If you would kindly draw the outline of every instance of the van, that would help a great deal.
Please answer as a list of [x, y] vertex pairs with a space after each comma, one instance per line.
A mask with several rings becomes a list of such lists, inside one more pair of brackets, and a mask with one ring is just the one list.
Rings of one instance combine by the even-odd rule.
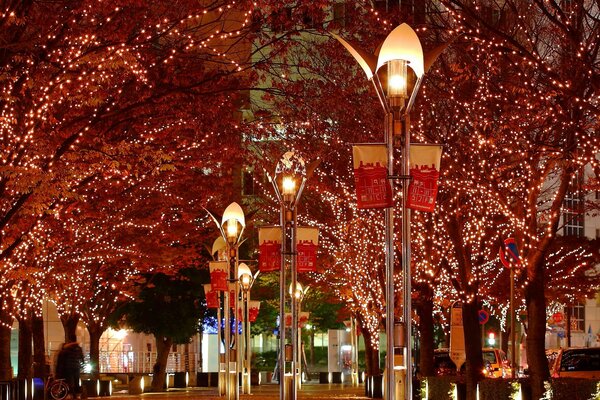
[[555, 378], [564, 377], [579, 378], [596, 379], [600, 379], [600, 347], [592, 348], [568, 348], [560, 349], [551, 369], [551, 376]]

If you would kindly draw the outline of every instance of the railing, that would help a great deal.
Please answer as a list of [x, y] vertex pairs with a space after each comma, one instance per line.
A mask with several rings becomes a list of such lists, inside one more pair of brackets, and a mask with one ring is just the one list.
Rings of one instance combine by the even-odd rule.
[[[101, 351], [99, 359], [99, 369], [100, 373], [152, 373], [156, 362], [157, 352], [110, 351], [112, 352]], [[195, 371], [199, 365], [200, 361], [198, 353], [192, 352], [187, 353], [170, 353], [167, 362], [167, 372], [174, 372]]]

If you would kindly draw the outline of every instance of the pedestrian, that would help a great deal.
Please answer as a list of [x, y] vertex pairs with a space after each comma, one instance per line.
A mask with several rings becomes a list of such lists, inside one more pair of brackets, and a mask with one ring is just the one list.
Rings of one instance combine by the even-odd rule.
[[83, 352], [74, 335], [70, 335], [67, 341], [62, 347], [58, 355], [56, 369], [57, 378], [64, 379], [68, 386], [73, 399], [79, 398], [80, 390], [79, 382], [80, 380], [80, 373], [83, 363]]

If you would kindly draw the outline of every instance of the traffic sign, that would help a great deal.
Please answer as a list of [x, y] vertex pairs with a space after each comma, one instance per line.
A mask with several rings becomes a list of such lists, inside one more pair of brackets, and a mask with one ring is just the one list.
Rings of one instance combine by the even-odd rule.
[[479, 324], [483, 325], [489, 321], [489, 314], [485, 309], [484, 311], [483, 309], [478, 311], [478, 316]]

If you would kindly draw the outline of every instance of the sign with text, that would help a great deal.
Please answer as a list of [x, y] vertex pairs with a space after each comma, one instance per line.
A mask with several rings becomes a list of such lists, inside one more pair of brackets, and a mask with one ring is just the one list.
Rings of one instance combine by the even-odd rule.
[[450, 342], [449, 355], [451, 359], [455, 364], [458, 372], [466, 359], [466, 355], [464, 337], [464, 333], [462, 309], [462, 302], [457, 301], [453, 303], [451, 308], [450, 323]]
[[434, 211], [438, 187], [439, 174], [442, 150], [442, 145], [415, 144], [410, 146], [410, 162], [409, 173], [411, 178], [408, 190], [407, 207], [416, 210], [431, 212]]

